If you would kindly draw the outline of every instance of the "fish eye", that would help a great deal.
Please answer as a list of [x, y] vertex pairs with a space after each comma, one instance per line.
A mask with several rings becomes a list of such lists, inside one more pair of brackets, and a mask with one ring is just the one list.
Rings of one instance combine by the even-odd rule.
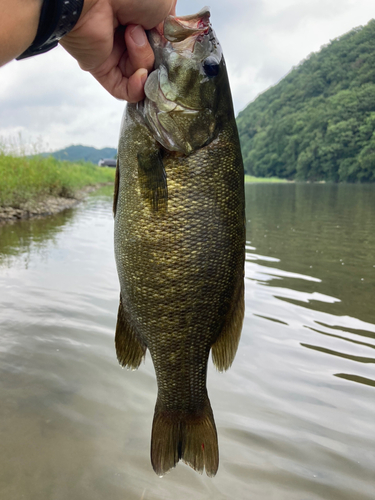
[[219, 72], [220, 66], [215, 58], [211, 57], [209, 57], [204, 61], [203, 66], [203, 68], [205, 73], [207, 77], [211, 78], [217, 76]]

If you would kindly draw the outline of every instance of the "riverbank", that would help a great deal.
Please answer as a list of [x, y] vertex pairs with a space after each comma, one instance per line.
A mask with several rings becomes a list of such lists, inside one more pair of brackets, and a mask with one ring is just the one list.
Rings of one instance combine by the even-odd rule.
[[72, 208], [81, 202], [89, 193], [94, 191], [105, 185], [110, 185], [113, 183], [100, 183], [94, 185], [88, 186], [75, 192], [74, 197], [68, 198], [57, 196], [46, 196], [41, 199], [35, 200], [31, 200], [27, 202], [19, 204], [19, 206], [15, 207], [10, 206], [0, 207], [0, 225], [14, 221], [25, 219], [43, 217], [56, 214], [67, 209]]
[[[0, 151], [0, 223], [50, 215], [75, 206], [90, 192], [105, 184], [113, 184], [115, 176], [115, 169], [99, 167], [87, 162], [74, 163], [66, 161], [59, 161], [51, 157], [30, 157], [5, 154]], [[259, 178], [245, 175], [245, 183], [263, 183], [288, 182], [277, 178]]]
[[249, 175], [245, 175], [245, 183], [284, 183], [291, 182], [284, 179], [282, 179], [275, 177], [266, 178], [264, 177], [256, 177]]
[[114, 183], [115, 169], [98, 167], [90, 163], [74, 163], [56, 160], [51, 157], [47, 158], [37, 157], [31, 158], [0, 154], [0, 223], [35, 217], [39, 217], [54, 214], [76, 205], [90, 192], [104, 185]]

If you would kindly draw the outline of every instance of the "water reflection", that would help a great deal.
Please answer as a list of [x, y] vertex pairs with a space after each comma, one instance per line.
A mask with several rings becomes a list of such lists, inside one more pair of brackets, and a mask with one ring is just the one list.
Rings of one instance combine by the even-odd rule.
[[351, 374], [345, 374], [341, 373], [339, 374], [335, 374], [336, 377], [355, 382], [375, 387], [375, 380], [370, 379]]
[[[313, 277], [321, 282], [312, 286], [305, 280], [298, 284], [298, 290], [307, 292], [314, 290], [326, 295], [340, 299], [334, 305], [314, 304], [324, 311], [338, 316], [345, 315], [360, 318], [371, 323], [375, 323], [375, 312], [372, 299], [375, 295], [375, 185], [323, 185], [302, 184], [276, 185], [247, 185], [247, 231], [248, 239], [260, 255], [280, 259], [282, 270]], [[293, 289], [297, 284], [285, 278], [280, 286]]]
[[48, 242], [56, 242], [56, 235], [60, 233], [67, 224], [71, 223], [75, 213], [74, 209], [69, 209], [53, 216], [28, 220], [22, 220], [0, 225], [0, 266], [10, 267], [16, 263], [15, 257], [22, 257], [22, 259], [17, 259], [17, 265], [23, 265], [27, 267], [29, 263], [31, 253], [37, 253], [47, 255], [46, 249]]

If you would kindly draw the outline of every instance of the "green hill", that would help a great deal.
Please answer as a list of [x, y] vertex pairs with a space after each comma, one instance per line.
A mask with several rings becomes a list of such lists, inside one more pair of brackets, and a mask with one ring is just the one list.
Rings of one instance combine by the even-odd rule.
[[40, 155], [46, 157], [51, 156], [59, 160], [65, 160], [73, 162], [81, 161], [87, 161], [92, 163], [97, 164], [100, 159], [105, 158], [114, 158], [118, 151], [114, 148], [109, 148], [97, 149], [93, 147], [84, 146], [80, 145], [73, 145], [64, 149], [51, 153], [43, 153]]
[[243, 154], [246, 174], [265, 177], [277, 176], [281, 178], [316, 181], [321, 180], [333, 181], [362, 182], [375, 181], [375, 20], [371, 20], [365, 27], [356, 28], [331, 42], [317, 53], [312, 54], [281, 81], [261, 95], [238, 115], [237, 121]]

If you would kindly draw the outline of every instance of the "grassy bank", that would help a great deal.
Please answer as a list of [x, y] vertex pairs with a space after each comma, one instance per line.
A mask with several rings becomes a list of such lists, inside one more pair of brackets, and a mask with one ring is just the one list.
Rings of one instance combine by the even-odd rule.
[[282, 179], [275, 177], [266, 178], [260, 177], [256, 177], [248, 175], [245, 175], [245, 183], [281, 183], [289, 182], [284, 179]]
[[58, 161], [51, 157], [47, 158], [37, 157], [28, 158], [10, 155], [0, 152], [0, 206], [8, 206], [17, 207], [30, 201], [40, 200], [47, 196], [54, 196], [68, 198], [73, 198], [77, 191], [87, 186], [114, 181], [115, 169], [98, 167], [90, 163], [72, 163], [64, 161]]
[[[53, 158], [33, 157], [20, 156], [5, 154], [0, 150], [0, 207], [18, 207], [28, 202], [41, 200], [47, 196], [54, 196], [66, 198], [74, 198], [76, 192], [87, 186], [114, 181], [115, 169], [98, 167], [88, 162], [73, 163], [65, 161], [60, 161]], [[287, 182], [278, 178], [262, 178], [245, 175], [245, 183], [262, 182]]]

